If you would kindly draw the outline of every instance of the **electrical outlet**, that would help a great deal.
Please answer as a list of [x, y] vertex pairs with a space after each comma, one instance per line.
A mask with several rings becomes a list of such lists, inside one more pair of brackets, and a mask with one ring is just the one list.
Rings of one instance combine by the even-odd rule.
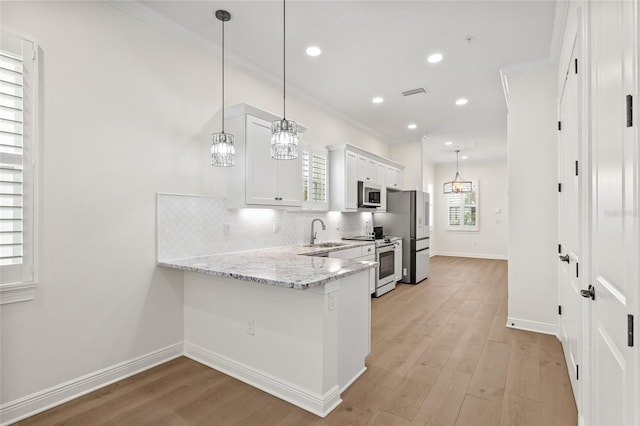
[[273, 224], [273, 233], [278, 233], [280, 230], [280, 225], [278, 221], [274, 221]]
[[254, 320], [250, 320], [248, 321], [247, 330], [247, 334], [253, 336], [255, 331], [254, 328]]
[[330, 293], [328, 299], [329, 305], [328, 307], [329, 311], [333, 311], [336, 307], [336, 294], [337, 293], [334, 292]]
[[224, 235], [230, 235], [231, 231], [231, 224], [229, 223], [224, 223], [223, 227]]

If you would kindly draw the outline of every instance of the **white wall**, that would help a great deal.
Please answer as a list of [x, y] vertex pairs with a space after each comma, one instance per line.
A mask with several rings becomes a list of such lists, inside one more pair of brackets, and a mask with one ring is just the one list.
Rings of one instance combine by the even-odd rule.
[[[472, 161], [460, 160], [460, 173], [466, 180], [477, 180], [479, 189], [478, 200], [478, 219], [479, 227], [478, 231], [447, 231], [448, 215], [447, 195], [443, 194], [442, 188], [444, 183], [453, 179], [456, 172], [456, 164], [438, 164], [435, 168], [435, 186], [434, 193], [435, 211], [433, 252], [439, 255], [502, 259], [507, 259], [508, 206], [507, 201], [507, 159], [499, 159], [483, 161]], [[496, 213], [496, 209], [500, 209], [500, 213]]]
[[[197, 51], [103, 2], [2, 2], [2, 28], [37, 38], [40, 48], [43, 113], [41, 148], [41, 201], [40, 282], [34, 301], [2, 306], [2, 404], [179, 342], [183, 341], [183, 301], [182, 272], [155, 267], [155, 209], [157, 192], [223, 195], [226, 170], [209, 167], [209, 134], [218, 130], [218, 121], [213, 119], [220, 107], [218, 59]], [[295, 99], [287, 99], [290, 118], [310, 127], [304, 141], [320, 144], [351, 142], [387, 157], [385, 144]], [[277, 112], [281, 107], [281, 91], [227, 67], [227, 105], [243, 102]]]
[[389, 158], [396, 162], [405, 166], [403, 173], [403, 189], [408, 190], [422, 190], [423, 181], [422, 180], [422, 142], [411, 142], [407, 143], [403, 143], [391, 144], [389, 147]]
[[509, 263], [508, 277], [509, 295], [509, 325], [546, 332], [555, 332], [557, 313], [557, 156], [556, 72], [555, 67], [549, 66], [508, 76], [509, 95], [508, 131]]
[[436, 251], [437, 241], [434, 230], [435, 218], [435, 193], [438, 189], [435, 183], [435, 165], [426, 155], [426, 150], [423, 148], [427, 141], [422, 142], [423, 147], [422, 170], [422, 176], [423, 180], [422, 187], [424, 191], [430, 194], [430, 210], [429, 214], [430, 226], [430, 256], [434, 256]]

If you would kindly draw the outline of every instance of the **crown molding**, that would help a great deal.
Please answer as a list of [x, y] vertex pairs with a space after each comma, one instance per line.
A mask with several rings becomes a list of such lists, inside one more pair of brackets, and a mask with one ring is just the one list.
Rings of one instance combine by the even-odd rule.
[[[215, 56], [221, 56], [221, 46], [198, 35], [188, 28], [153, 10], [136, 0], [130, 1], [106, 0], [106, 3], [152, 26], [194, 48]], [[384, 143], [388, 143], [387, 138], [379, 132], [354, 119], [345, 113], [319, 100], [301, 88], [288, 82], [287, 87], [287, 94], [299, 99], [325, 112], [334, 116]], [[236, 69], [245, 73], [272, 87], [280, 87], [282, 76], [276, 75], [268, 71], [261, 66], [227, 50], [225, 54], [226, 62]]]

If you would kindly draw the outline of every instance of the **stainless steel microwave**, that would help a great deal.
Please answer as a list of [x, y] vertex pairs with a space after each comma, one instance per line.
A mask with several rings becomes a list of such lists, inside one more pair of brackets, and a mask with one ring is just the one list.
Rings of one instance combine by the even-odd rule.
[[358, 207], [365, 208], [373, 208], [380, 207], [381, 205], [382, 190], [381, 186], [373, 183], [368, 182], [358, 181]]

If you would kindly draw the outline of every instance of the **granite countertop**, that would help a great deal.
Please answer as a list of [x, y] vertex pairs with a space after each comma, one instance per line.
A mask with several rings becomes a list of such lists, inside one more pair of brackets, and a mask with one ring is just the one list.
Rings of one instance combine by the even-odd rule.
[[322, 257], [318, 257], [330, 252], [369, 245], [373, 241], [341, 241], [335, 243], [341, 245], [334, 247], [324, 247], [319, 243], [313, 246], [301, 245], [286, 246], [217, 254], [190, 258], [159, 261], [158, 265], [182, 270], [238, 279], [296, 289], [305, 289], [324, 284], [330, 281], [375, 267], [376, 262], [368, 261], [359, 261]]

